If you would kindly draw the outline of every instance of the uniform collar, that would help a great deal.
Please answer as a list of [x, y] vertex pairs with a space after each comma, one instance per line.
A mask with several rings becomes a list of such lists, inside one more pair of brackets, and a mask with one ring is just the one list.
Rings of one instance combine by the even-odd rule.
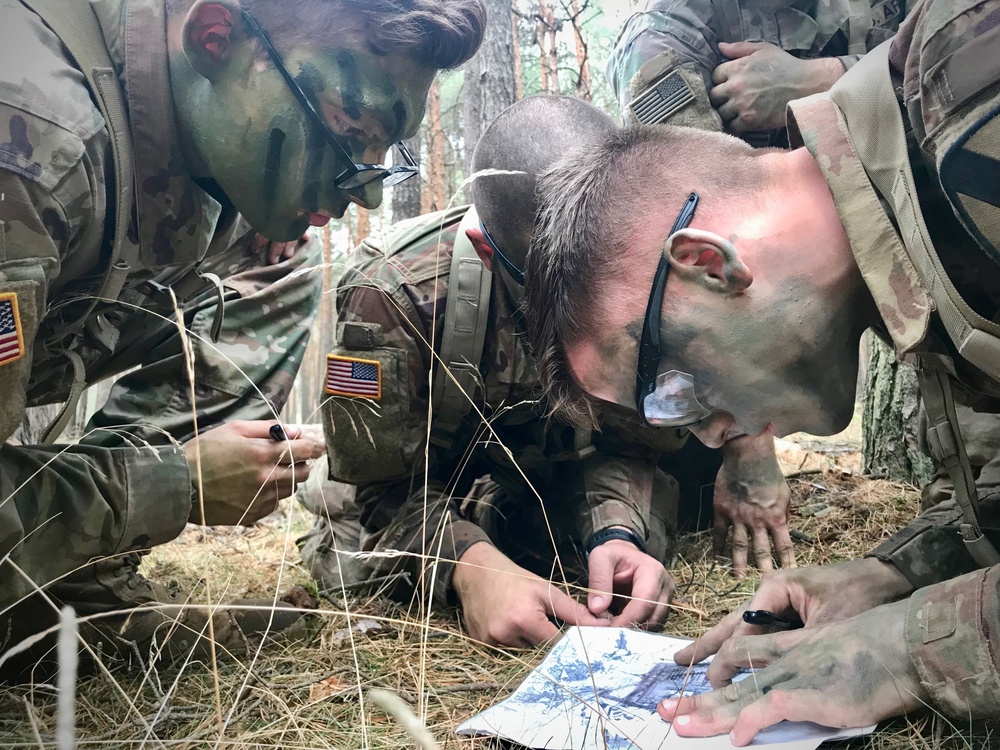
[[807, 148], [822, 171], [833, 196], [836, 208], [860, 271], [899, 354], [910, 352], [926, 337], [932, 309], [932, 303], [895, 229], [869, 180], [851, 141], [843, 113], [825, 93], [790, 102], [788, 113], [789, 146]]
[[223, 206], [194, 182], [182, 153], [169, 80], [164, 0], [91, 0], [125, 89], [134, 148], [136, 204], [136, 228], [142, 262], [147, 267], [190, 265], [205, 257]]

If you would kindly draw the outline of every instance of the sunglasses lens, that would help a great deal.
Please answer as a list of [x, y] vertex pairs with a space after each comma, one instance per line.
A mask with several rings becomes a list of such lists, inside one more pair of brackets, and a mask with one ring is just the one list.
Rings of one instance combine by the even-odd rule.
[[400, 183], [416, 175], [416, 169], [404, 168], [399, 168], [391, 171], [385, 178], [383, 182], [384, 186], [389, 187]]
[[656, 380], [656, 387], [643, 401], [643, 413], [649, 424], [658, 427], [685, 427], [695, 424], [705, 418], [710, 412], [696, 399], [693, 376], [682, 372], [674, 370], [659, 375]]
[[382, 169], [361, 170], [342, 179], [337, 182], [337, 187], [341, 189], [353, 189], [362, 187], [380, 179], [385, 175], [386, 170]]

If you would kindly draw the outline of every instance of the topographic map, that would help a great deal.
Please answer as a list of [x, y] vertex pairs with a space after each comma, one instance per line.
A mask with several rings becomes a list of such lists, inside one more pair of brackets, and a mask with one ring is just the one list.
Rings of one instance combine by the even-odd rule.
[[[676, 748], [712, 750], [732, 747], [727, 736], [698, 739], [678, 737], [655, 712], [657, 702], [664, 697], [702, 693], [710, 689], [706, 676], [707, 662], [689, 668], [676, 665], [671, 656], [689, 643], [685, 640], [639, 631], [611, 628], [575, 627], [569, 629], [540, 664], [510, 697], [462, 724], [456, 731], [463, 735], [491, 735], [537, 750], [664, 750]], [[808, 723], [784, 722], [760, 734], [753, 746], [779, 745], [784, 750], [812, 750], [825, 740], [845, 738], [871, 732], [875, 727], [855, 730], [835, 730]], [[753, 679], [748, 672], [742, 678]]]

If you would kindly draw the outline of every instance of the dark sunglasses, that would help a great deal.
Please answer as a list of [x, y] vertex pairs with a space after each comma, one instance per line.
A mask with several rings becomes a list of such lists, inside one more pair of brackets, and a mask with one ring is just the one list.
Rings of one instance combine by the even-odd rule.
[[[661, 252], [660, 258], [654, 277], [646, 311], [642, 335], [639, 346], [639, 353], [636, 380], [636, 408], [646, 426], [652, 426], [646, 416], [644, 405], [646, 397], [654, 391], [661, 357], [660, 328], [663, 300], [670, 267], [665, 254]], [[670, 235], [688, 226], [692, 219], [700, 197], [693, 191], [687, 199], [671, 229]]]
[[329, 126], [314, 104], [296, 82], [267, 35], [253, 16], [245, 10], [240, 9], [244, 20], [262, 44], [292, 93], [302, 106], [307, 116], [322, 134], [325, 140], [344, 163], [348, 165], [335, 181], [336, 188], [347, 190], [360, 187], [379, 180], [387, 187], [397, 184], [417, 174], [419, 169], [413, 156], [401, 141], [394, 144], [405, 164], [397, 166], [387, 167], [383, 165], [359, 163], [355, 161], [349, 150], [342, 142], [340, 138]]

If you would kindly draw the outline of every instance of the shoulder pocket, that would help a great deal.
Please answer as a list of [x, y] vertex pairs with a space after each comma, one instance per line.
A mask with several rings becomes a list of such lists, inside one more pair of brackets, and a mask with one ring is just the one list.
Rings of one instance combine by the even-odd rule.
[[409, 432], [406, 426], [408, 406], [406, 355], [404, 350], [386, 347], [367, 349], [349, 349], [337, 347], [328, 356], [322, 409], [331, 479], [354, 484], [395, 479], [408, 475], [412, 461], [407, 459], [404, 443]]

